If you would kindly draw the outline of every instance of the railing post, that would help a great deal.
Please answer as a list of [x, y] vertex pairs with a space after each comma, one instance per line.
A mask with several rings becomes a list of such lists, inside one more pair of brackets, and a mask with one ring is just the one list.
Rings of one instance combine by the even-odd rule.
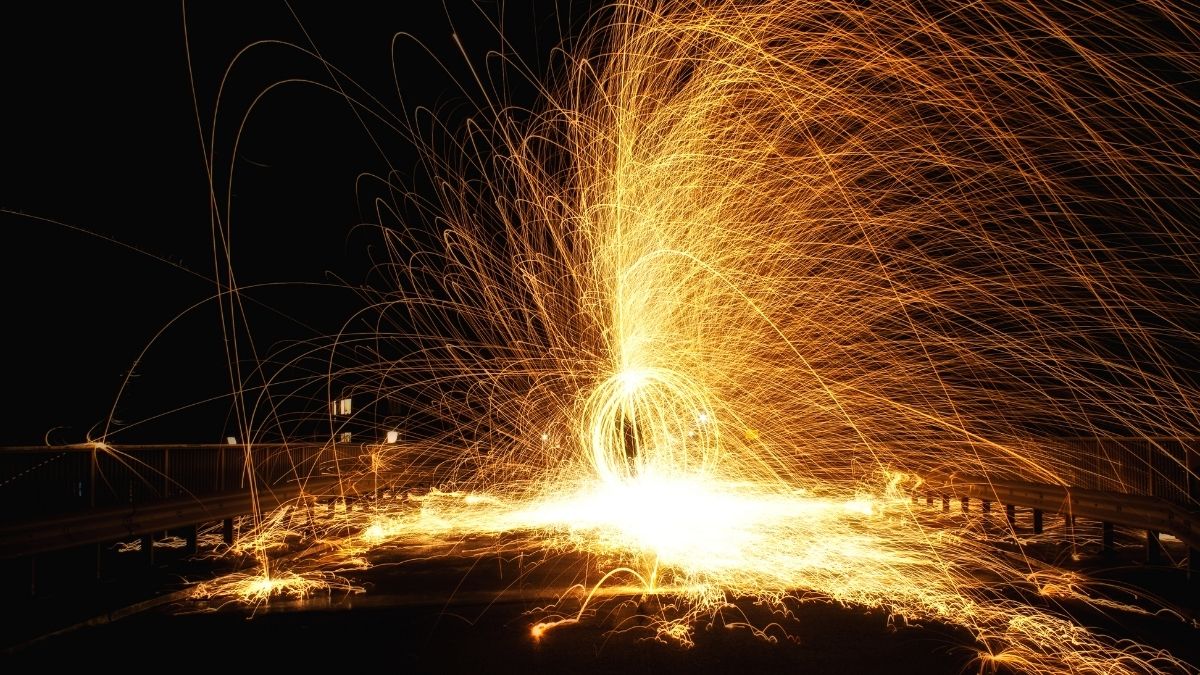
[[1160, 533], [1153, 530], [1146, 530], [1146, 560], [1147, 564], [1156, 565], [1161, 563], [1161, 552]]
[[1033, 530], [1034, 534], [1039, 534], [1043, 533], [1044, 526], [1043, 521], [1043, 511], [1040, 509], [1033, 509]]
[[96, 477], [98, 457], [96, 448], [93, 447], [90, 454], [91, 458], [89, 480], [89, 506], [95, 509], [96, 503], [95, 504], [96, 491]]
[[1015, 505], [1011, 504], [1007, 504], [1005, 507], [1006, 517], [1009, 527], [1015, 530], [1016, 524]]
[[140, 540], [143, 551], [148, 567], [153, 567], [154, 563], [154, 538], [152, 534], [143, 534], [140, 538]]
[[189, 555], [193, 555], [197, 553], [198, 528], [198, 524], [192, 524], [185, 527], [183, 531], [185, 543], [184, 552]]
[[231, 546], [234, 542], [234, 520], [231, 516], [230, 518], [225, 518], [222, 523], [223, 531], [223, 541], [227, 546]]
[[1153, 460], [1154, 450], [1148, 439], [1144, 439], [1140, 442], [1144, 449], [1145, 464], [1146, 470], [1146, 495], [1155, 497], [1156, 493], [1154, 484], [1155, 482], [1155, 465]]
[[965, 496], [961, 498], [961, 512], [965, 513], [969, 512], [969, 497]]

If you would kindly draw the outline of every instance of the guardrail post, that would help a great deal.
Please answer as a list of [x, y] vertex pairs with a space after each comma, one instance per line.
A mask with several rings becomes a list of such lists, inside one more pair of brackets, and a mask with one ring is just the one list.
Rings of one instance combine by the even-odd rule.
[[93, 447], [90, 454], [89, 481], [89, 503], [90, 507], [95, 508], [96, 504], [96, 496], [95, 492], [97, 465], [98, 460], [97, 455], [97, 450]]
[[154, 563], [154, 537], [150, 534], [144, 534], [139, 538], [148, 567], [153, 567]]
[[1161, 552], [1160, 533], [1153, 530], [1146, 530], [1146, 560], [1147, 564], [1155, 565], [1160, 564], [1162, 559]]
[[315, 508], [317, 504], [315, 498], [310, 499], [306, 499], [305, 504], [307, 519], [306, 523], [309, 531], [315, 539], [317, 535], [316, 522]]
[[1005, 505], [1006, 517], [1009, 527], [1015, 530], [1016, 522], [1015, 505], [1011, 504]]
[[1158, 532], [1153, 530], [1146, 530], [1146, 565], [1158, 565], [1163, 562], [1163, 544], [1159, 541]]
[[1114, 553], [1114, 525], [1110, 522], [1103, 522], [1102, 548], [1105, 555]]
[[231, 546], [234, 542], [234, 520], [231, 516], [230, 518], [225, 518], [222, 523], [223, 535], [223, 541], [227, 546]]
[[183, 531], [185, 543], [184, 552], [189, 555], [194, 555], [197, 551], [198, 527], [195, 523], [184, 528]]
[[95, 578], [98, 582], [103, 579], [106, 548], [105, 543], [97, 543], [95, 546]]
[[1034, 534], [1039, 534], [1043, 533], [1044, 526], [1043, 521], [1043, 511], [1040, 509], [1033, 509], [1033, 530]]

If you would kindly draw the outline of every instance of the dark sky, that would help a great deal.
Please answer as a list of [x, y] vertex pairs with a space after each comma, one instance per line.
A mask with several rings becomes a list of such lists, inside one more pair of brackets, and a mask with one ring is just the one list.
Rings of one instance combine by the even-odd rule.
[[[195, 108], [208, 135], [221, 74], [238, 50], [257, 40], [275, 39], [318, 50], [394, 113], [434, 105], [451, 123], [476, 108], [454, 79], [468, 74], [453, 33], [478, 67], [501, 40], [485, 19], [503, 15], [507, 39], [540, 73], [561, 32], [579, 24], [587, 13], [559, 1], [498, 4], [439, 3], [273, 3], [196, 3], [186, 8], [197, 104], [193, 106], [184, 41], [184, 9], [173, 3], [34, 4], [0, 11], [0, 74], [4, 177], [0, 193], [0, 221], [5, 233], [6, 398], [10, 404], [0, 445], [80, 441], [99, 432], [129, 367], [161, 328], [166, 332], [150, 347], [116, 410], [117, 428], [142, 423], [113, 437], [119, 442], [218, 441], [229, 431], [229, 401], [225, 397], [155, 421], [143, 421], [160, 412], [222, 396], [230, 390], [218, 310], [210, 301], [216, 289], [204, 158]], [[263, 350], [280, 340], [313, 338], [334, 331], [362, 302], [344, 287], [364, 282], [372, 234], [352, 227], [370, 219], [354, 189], [357, 174], [397, 168], [405, 177], [418, 157], [402, 136], [374, 129], [382, 154], [344, 100], [313, 85], [289, 84], [273, 89], [252, 110], [235, 158], [233, 132], [257, 95], [276, 83], [297, 77], [332, 82], [319, 64], [287, 47], [256, 47], [236, 66], [222, 98], [215, 149], [219, 181], [234, 167], [232, 222], [235, 273], [241, 286], [272, 282], [331, 283], [342, 287], [328, 290], [295, 284], [248, 292], [252, 335]], [[532, 89], [516, 81], [505, 89], [513, 102], [531, 104]], [[392, 36], [401, 31], [415, 36], [392, 48]], [[448, 65], [447, 74], [416, 41]]]
[[[552, 48], [576, 33], [599, 2], [451, 0], [446, 3], [198, 2], [185, 8], [196, 97], [191, 89], [184, 35], [185, 9], [177, 3], [38, 3], [0, 10], [0, 163], [0, 227], [4, 227], [5, 398], [9, 404], [0, 445], [77, 442], [101, 432], [126, 374], [146, 349], [115, 410], [114, 442], [217, 441], [231, 432], [228, 363], [215, 294], [213, 246], [203, 139], [210, 137], [222, 74], [238, 52], [259, 40], [277, 40], [318, 51], [374, 97], [377, 112], [398, 116], [427, 105], [452, 129], [480, 108], [468, 61], [516, 106], [535, 105], [534, 88], [512, 67], [504, 81], [487, 53], [501, 47], [501, 34], [539, 80], [552, 66]], [[238, 60], [225, 86], [211, 150], [223, 207], [231, 167], [233, 264], [256, 349], [270, 355], [282, 342], [331, 336], [363, 304], [354, 287], [373, 281], [368, 272], [377, 230], [355, 226], [372, 220], [370, 193], [355, 192], [359, 174], [397, 172], [401, 183], [422, 190], [417, 151], [404, 136], [361, 121], [344, 99], [314, 84], [286, 83], [295, 78], [335, 84], [321, 64], [289, 46], [254, 46]], [[1191, 190], [1175, 202], [1192, 212]], [[245, 129], [234, 153], [237, 127], [245, 117]]]

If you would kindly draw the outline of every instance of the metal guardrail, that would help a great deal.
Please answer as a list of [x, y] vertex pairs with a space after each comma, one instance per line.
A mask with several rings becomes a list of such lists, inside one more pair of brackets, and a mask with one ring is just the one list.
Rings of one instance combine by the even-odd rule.
[[0, 523], [27, 520], [90, 509], [147, 504], [179, 498], [194, 498], [246, 489], [252, 474], [258, 486], [283, 486], [337, 469], [358, 468], [366, 450], [361, 446], [302, 443], [294, 444], [106, 445], [33, 446], [0, 448]]
[[[63, 514], [0, 526], [0, 559], [32, 555], [77, 546], [131, 539], [152, 532], [160, 532], [187, 525], [231, 518], [253, 512], [256, 506], [249, 489], [236, 492], [154, 502], [148, 505], [134, 505], [87, 510], [80, 513]], [[261, 492], [258, 496], [257, 508], [269, 510], [300, 498], [307, 491], [297, 484], [279, 489]], [[311, 487], [318, 489], [336, 486], [336, 481], [327, 480]]]
[[1005, 480], [995, 480], [978, 476], [952, 476], [944, 478], [928, 480], [922, 489], [942, 495], [1025, 507], [1048, 513], [1060, 514], [1145, 530], [1154, 533], [1169, 533], [1182, 541], [1193, 551], [1200, 551], [1200, 513], [1162, 498], [1070, 487]]
[[945, 475], [963, 467], [957, 458], [985, 456], [988, 475], [994, 480], [1005, 479], [1039, 484], [1062, 485], [1108, 493], [1159, 498], [1191, 510], [1200, 509], [1200, 438], [1139, 436], [1133, 437], [1071, 437], [1063, 436], [1005, 441], [1011, 456], [993, 453], [967, 441], [943, 441], [938, 443], [940, 453], [929, 453], [930, 442], [918, 440], [890, 441], [881, 445], [905, 458], [905, 468], [915, 474], [929, 476]]
[[1197, 480], [1197, 473], [1200, 469], [1200, 439], [1173, 437], [1060, 437], [1046, 440], [1045, 444], [1056, 456], [1057, 463], [1064, 466], [1063, 481], [1076, 488], [1154, 497], [1193, 508], [1200, 507], [1200, 485]]
[[[380, 476], [370, 472], [372, 452], [383, 446], [302, 443], [298, 444], [103, 445], [37, 446], [0, 448], [0, 559], [37, 555], [46, 552], [131, 538], [252, 513], [256, 509], [269, 510], [304, 496], [328, 497], [374, 490], [373, 482]], [[253, 475], [257, 504], [249, 486]], [[354, 480], [337, 478], [365, 476]]]
[[[39, 527], [62, 528], [70, 522], [70, 536], [46, 537], [65, 546], [83, 544], [84, 522], [107, 535], [119, 530], [117, 537], [159, 529], [163, 522], [187, 525], [181, 519], [209, 520], [233, 510], [238, 515], [250, 512], [248, 482], [251, 474], [261, 494], [295, 499], [306, 481], [311, 493], [324, 475], [360, 475], [370, 464], [371, 451], [383, 446], [318, 443], [286, 443], [280, 444], [130, 445], [113, 447], [97, 444], [0, 448], [0, 550], [20, 536], [30, 543], [43, 540], [31, 534], [19, 534]], [[1037, 442], [1037, 448], [1071, 487], [1007, 480], [960, 477], [943, 486], [957, 494], [1052, 512], [1069, 512], [1082, 517], [1173, 534], [1199, 550], [1200, 525], [1195, 521], [1200, 502], [1200, 439], [1139, 437], [1135, 438], [1054, 438]], [[105, 518], [131, 524], [119, 529], [102, 524]]]
[[136, 538], [147, 533], [164, 531], [195, 524], [232, 518], [259, 510], [266, 512], [288, 504], [310, 504], [318, 499], [343, 497], [355, 498], [375, 492], [382, 486], [391, 486], [397, 477], [390, 474], [367, 474], [352, 478], [322, 477], [303, 483], [292, 483], [270, 489], [259, 489], [256, 500], [248, 489], [197, 497], [179, 498], [142, 505], [111, 507], [0, 525], [0, 559], [32, 555], [71, 547]]

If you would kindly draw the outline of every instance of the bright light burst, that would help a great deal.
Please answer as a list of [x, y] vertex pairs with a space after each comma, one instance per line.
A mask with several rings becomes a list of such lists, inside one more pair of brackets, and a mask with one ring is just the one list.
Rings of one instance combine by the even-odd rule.
[[[694, 623], [739, 599], [825, 598], [968, 627], [984, 647], [981, 663], [1037, 672], [1139, 672], [1188, 668], [1169, 655], [1093, 633], [1058, 612], [1052, 598], [1088, 599], [1086, 581], [1020, 556], [1004, 556], [972, 530], [913, 510], [906, 496], [921, 474], [948, 469], [1061, 483], [1072, 464], [1038, 439], [1064, 435], [1200, 436], [1190, 350], [1197, 348], [1197, 107], [1187, 88], [1200, 71], [1194, 11], [1168, 3], [1104, 7], [1001, 1], [931, 9], [923, 4], [790, 1], [757, 3], [631, 2], [609, 7], [559, 61], [559, 85], [544, 87], [545, 106], [530, 117], [488, 103], [460, 139], [461, 161], [421, 137], [438, 200], [377, 201], [390, 259], [377, 270], [389, 284], [370, 308], [377, 330], [339, 334], [325, 370], [374, 378], [380, 398], [419, 412], [387, 424], [433, 440], [372, 467], [445, 486], [315, 525], [335, 567], [397, 540], [454, 541], [477, 534], [502, 533], [529, 550], [591, 552], [605, 567], [600, 577], [580, 569], [578, 590], [531, 627], [533, 637], [553, 640], [553, 627], [586, 619], [609, 588], [670, 597], [650, 623], [651, 636], [688, 643]], [[259, 599], [276, 590], [252, 585], [242, 592]]]

